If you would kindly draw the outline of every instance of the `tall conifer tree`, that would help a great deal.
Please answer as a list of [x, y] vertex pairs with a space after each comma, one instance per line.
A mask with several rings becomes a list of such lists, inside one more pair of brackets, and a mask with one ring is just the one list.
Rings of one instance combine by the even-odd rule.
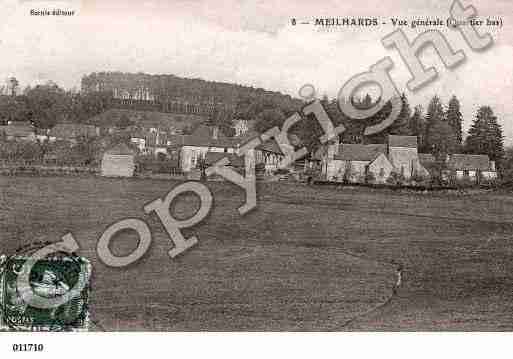
[[446, 116], [448, 123], [451, 127], [456, 137], [458, 145], [462, 145], [462, 115], [460, 109], [460, 103], [456, 96], [453, 96], [449, 102]]
[[466, 138], [465, 147], [467, 153], [474, 154], [484, 154], [488, 155], [490, 159], [500, 163], [500, 162], [504, 155], [504, 149], [502, 129], [497, 120], [490, 106], [481, 106], [478, 110], [476, 116], [470, 129], [468, 137]]

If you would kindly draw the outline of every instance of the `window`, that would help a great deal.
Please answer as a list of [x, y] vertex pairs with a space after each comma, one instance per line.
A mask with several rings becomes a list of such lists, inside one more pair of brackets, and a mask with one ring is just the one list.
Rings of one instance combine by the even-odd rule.
[[379, 171], [379, 175], [380, 177], [384, 177], [385, 173], [384, 172], [384, 168], [381, 167]]

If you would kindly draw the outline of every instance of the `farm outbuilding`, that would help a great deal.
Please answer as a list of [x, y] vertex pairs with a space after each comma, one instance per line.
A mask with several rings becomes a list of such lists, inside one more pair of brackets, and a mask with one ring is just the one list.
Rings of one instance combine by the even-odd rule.
[[103, 156], [101, 166], [101, 175], [109, 177], [132, 177], [134, 173], [135, 165], [135, 152], [126, 145], [124, 144], [120, 144], [106, 151]]

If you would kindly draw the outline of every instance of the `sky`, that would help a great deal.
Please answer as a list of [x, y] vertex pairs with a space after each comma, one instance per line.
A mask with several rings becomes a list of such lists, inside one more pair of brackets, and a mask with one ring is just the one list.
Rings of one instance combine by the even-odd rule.
[[[349, 78], [364, 71], [387, 55], [395, 62], [390, 74], [399, 90], [406, 93], [412, 105], [420, 104], [426, 107], [429, 99], [437, 93], [446, 105], [453, 94], [461, 100], [465, 130], [470, 126], [478, 106], [490, 104], [502, 125], [507, 145], [513, 145], [513, 0], [461, 0], [464, 6], [473, 5], [481, 18], [502, 19], [503, 27], [485, 26], [479, 28], [480, 33], [491, 33], [494, 45], [484, 52], [473, 52], [457, 31], [445, 27], [401, 28], [411, 41], [423, 31], [433, 29], [441, 30], [455, 50], [463, 50], [467, 58], [465, 63], [451, 70], [445, 68], [433, 49], [427, 48], [420, 57], [426, 66], [435, 66], [439, 73], [438, 79], [414, 93], [405, 88], [410, 75], [397, 50], [384, 48], [380, 40], [396, 29], [390, 23], [390, 19], [447, 18], [452, 0], [308, 0], [270, 0], [266, 1], [218, 0], [214, 1], [188, 0], [163, 1], [159, 0], [67, 0], [55, 1], [33, 0], [0, 0], [3, 6], [0, 18], [0, 79], [15, 76], [23, 87], [52, 80], [67, 88], [79, 88], [82, 75], [97, 71], [142, 72], [156, 74], [174, 74], [179, 76], [242, 84], [284, 92], [296, 97], [303, 84], [313, 84], [319, 96], [336, 97], [340, 89]], [[327, 30], [311, 24], [302, 26], [299, 22], [324, 17], [377, 17], [381, 25], [374, 27], [338, 27]], [[54, 9], [75, 10], [72, 17], [30, 16], [30, 9]], [[294, 18], [298, 22], [294, 27], [290, 21]]]

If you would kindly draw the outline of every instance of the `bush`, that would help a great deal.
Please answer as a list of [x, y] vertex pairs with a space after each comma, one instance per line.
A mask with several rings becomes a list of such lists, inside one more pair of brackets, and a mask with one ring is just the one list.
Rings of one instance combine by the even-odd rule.
[[255, 172], [260, 173], [265, 172], [265, 164], [263, 163], [259, 163], [255, 165]]
[[417, 173], [415, 173], [410, 179], [412, 182], [419, 183], [425, 182], [427, 178], [426, 177], [421, 175]]
[[460, 188], [466, 188], [476, 186], [476, 184], [475, 180], [473, 180], [467, 177], [463, 177], [465, 178], [458, 179], [455, 181], [455, 185]]
[[140, 172], [164, 173], [169, 174], [181, 173], [181, 169], [177, 167], [175, 163], [169, 160], [167, 161], [161, 161], [153, 159], [152, 160], [144, 158], [138, 158], [137, 163], [137, 170]]
[[397, 185], [397, 182], [395, 176], [390, 175], [386, 180], [386, 184], [391, 185]]
[[374, 183], [376, 179], [374, 173], [369, 171], [368, 171], [364, 177], [365, 183]]
[[290, 173], [290, 170], [285, 168], [280, 168], [276, 169], [274, 173], [277, 175], [285, 175]]
[[396, 172], [392, 172], [388, 178], [387, 177], [386, 183], [390, 185], [401, 185], [405, 183], [406, 181], [404, 175], [400, 174]]

